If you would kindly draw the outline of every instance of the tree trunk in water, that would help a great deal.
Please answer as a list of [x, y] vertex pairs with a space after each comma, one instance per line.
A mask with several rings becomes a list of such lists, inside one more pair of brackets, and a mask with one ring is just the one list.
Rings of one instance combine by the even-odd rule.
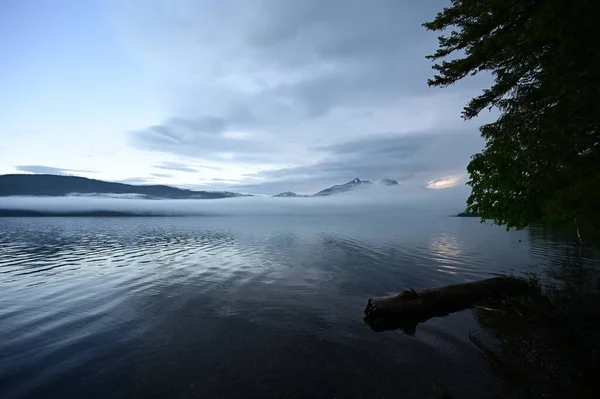
[[529, 287], [528, 283], [522, 279], [514, 277], [497, 277], [484, 280], [429, 289], [419, 291], [409, 290], [397, 295], [373, 298], [369, 300], [365, 312], [365, 320], [375, 331], [402, 328], [409, 334], [414, 334], [417, 324], [430, 318], [442, 316], [471, 307], [477, 302], [493, 297], [508, 294], [517, 294], [525, 292]]

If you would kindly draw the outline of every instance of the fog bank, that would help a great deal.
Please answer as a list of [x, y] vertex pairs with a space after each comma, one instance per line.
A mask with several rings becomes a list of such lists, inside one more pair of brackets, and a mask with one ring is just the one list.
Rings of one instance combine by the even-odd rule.
[[52, 213], [116, 212], [137, 215], [172, 216], [218, 216], [321, 215], [392, 212], [413, 212], [454, 214], [464, 210], [468, 192], [465, 186], [442, 190], [423, 189], [419, 190], [406, 190], [402, 187], [377, 187], [324, 197], [290, 198], [256, 197], [243, 197], [219, 199], [183, 199], [179, 200], [161, 199], [118, 198], [111, 195], [50, 197], [0, 197], [0, 210], [16, 210]]

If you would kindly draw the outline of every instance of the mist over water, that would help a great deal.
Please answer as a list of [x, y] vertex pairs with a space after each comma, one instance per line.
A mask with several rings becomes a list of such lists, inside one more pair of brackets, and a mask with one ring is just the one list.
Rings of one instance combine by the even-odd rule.
[[370, 187], [324, 197], [293, 198], [257, 197], [238, 197], [221, 199], [177, 200], [159, 199], [125, 198], [111, 195], [50, 197], [0, 197], [0, 209], [37, 211], [44, 212], [82, 212], [105, 211], [152, 215], [193, 216], [218, 216], [320, 215], [391, 212], [449, 212], [453, 214], [464, 210], [467, 195], [464, 187], [442, 190], [433, 190], [420, 187]]

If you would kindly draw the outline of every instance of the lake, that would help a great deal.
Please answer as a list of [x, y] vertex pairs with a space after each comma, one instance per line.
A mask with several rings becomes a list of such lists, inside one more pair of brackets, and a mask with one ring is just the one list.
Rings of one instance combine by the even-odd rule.
[[4, 398], [129, 398], [133, 397], [222, 398], [270, 397], [341, 398], [346, 397], [431, 398], [449, 390], [455, 397], [501, 397], [511, 389], [489, 366], [483, 353], [469, 340], [469, 333], [485, 334], [471, 309], [421, 323], [413, 337], [400, 331], [374, 332], [363, 322], [363, 310], [369, 298], [412, 288], [419, 289], [506, 274], [539, 273], [549, 279], [563, 276], [566, 285], [594, 284], [580, 272], [565, 277], [574, 261], [594, 265], [593, 257], [578, 252], [571, 244], [539, 229], [507, 233], [502, 227], [480, 224], [478, 219], [406, 213], [389, 215], [319, 216], [59, 218], [0, 218], [0, 396]]

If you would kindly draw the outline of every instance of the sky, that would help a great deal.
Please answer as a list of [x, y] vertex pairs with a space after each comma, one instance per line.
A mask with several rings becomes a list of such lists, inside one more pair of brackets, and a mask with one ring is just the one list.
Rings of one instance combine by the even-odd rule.
[[188, 188], [271, 194], [286, 191], [310, 193], [357, 178], [368, 180], [394, 179], [408, 186], [438, 188], [465, 184], [469, 158], [485, 146], [477, 129], [489, 116], [466, 122], [459, 117], [464, 104], [485, 87], [486, 78], [476, 78], [445, 89], [427, 87], [427, 79], [433, 76], [432, 62], [424, 58], [436, 50], [438, 33], [426, 31], [420, 24], [434, 18], [450, 1], [415, 2], [410, 0], [314, 0], [292, 1], [268, 0], [2, 0], [0, 8], [0, 173], [42, 173], [65, 174], [137, 184], [166, 184]]

